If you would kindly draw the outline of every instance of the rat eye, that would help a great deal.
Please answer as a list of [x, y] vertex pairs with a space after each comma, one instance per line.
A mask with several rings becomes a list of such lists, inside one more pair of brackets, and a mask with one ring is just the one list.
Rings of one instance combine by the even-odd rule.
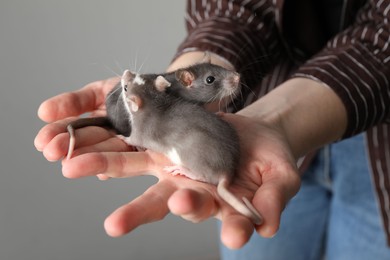
[[215, 77], [211, 76], [208, 76], [206, 79], [206, 83], [209, 84], [213, 83], [215, 81]]
[[127, 85], [124, 85], [124, 89], [127, 93]]

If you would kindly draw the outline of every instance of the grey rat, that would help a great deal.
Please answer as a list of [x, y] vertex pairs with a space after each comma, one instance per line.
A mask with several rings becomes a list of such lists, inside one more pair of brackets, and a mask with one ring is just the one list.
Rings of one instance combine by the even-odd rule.
[[[162, 74], [171, 84], [165, 91], [170, 94], [184, 99], [191, 102], [201, 105], [212, 102], [216, 100], [221, 100], [226, 97], [234, 98], [240, 90], [240, 85], [239, 83], [240, 77], [238, 73], [210, 63], [200, 63], [185, 68], [179, 69], [173, 72]], [[106, 104], [107, 116], [103, 117], [81, 118], [70, 123], [67, 128], [70, 135], [70, 141], [67, 158], [70, 159], [75, 146], [75, 129], [90, 126], [100, 126], [115, 130], [117, 134], [127, 137], [130, 135], [132, 127], [129, 118], [129, 113], [124, 105], [124, 100], [122, 96], [123, 88], [118, 83], [111, 92], [106, 96]], [[158, 74], [145, 74], [140, 76], [143, 78], [156, 78]]]
[[[226, 97], [233, 99], [238, 92], [239, 88], [239, 83], [240, 77], [238, 73], [231, 70], [229, 70], [217, 65], [209, 63], [200, 63], [189, 67], [176, 70], [174, 73], [170, 73], [163, 75], [171, 84], [171, 85], [166, 91], [187, 100], [201, 104], [210, 103], [217, 100], [221, 100]], [[181, 84], [175, 84], [177, 80]]]
[[142, 76], [125, 71], [122, 77], [121, 83], [124, 90], [125, 103], [126, 109], [130, 112], [131, 130], [130, 136], [124, 139], [129, 145], [140, 146], [164, 154], [176, 165], [164, 167], [165, 171], [175, 174], [182, 174], [192, 179], [217, 185], [217, 191], [221, 198], [239, 212], [252, 220], [255, 224], [261, 224], [262, 218], [250, 202], [244, 197], [241, 201], [227, 189], [233, 179], [238, 166], [240, 155], [240, 149], [238, 135], [232, 126], [218, 116], [195, 103], [171, 94], [167, 90], [173, 85], [163, 76]]

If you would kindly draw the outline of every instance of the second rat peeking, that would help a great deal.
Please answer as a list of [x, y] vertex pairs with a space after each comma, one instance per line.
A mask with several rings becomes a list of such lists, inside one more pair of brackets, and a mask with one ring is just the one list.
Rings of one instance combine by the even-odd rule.
[[186, 69], [179, 70], [175, 72], [161, 75], [152, 74], [138, 75], [125, 70], [121, 80], [121, 86], [117, 86], [106, 98], [108, 117], [93, 119], [80, 119], [70, 124], [68, 128], [72, 138], [73, 129], [89, 125], [98, 125], [103, 122], [114, 128], [118, 133], [122, 134], [123, 139], [127, 144], [152, 150], [163, 154], [169, 158], [174, 165], [167, 165], [164, 169], [167, 173], [184, 175], [192, 179], [217, 185], [217, 191], [221, 198], [229, 204], [236, 210], [258, 224], [262, 223], [262, 218], [246, 197], [239, 199], [229, 191], [228, 187], [232, 181], [238, 165], [240, 154], [238, 136], [234, 129], [226, 122], [213, 113], [207, 111], [202, 105], [213, 100], [219, 100], [236, 95], [239, 91], [239, 75], [235, 72], [227, 70], [215, 65], [207, 64], [199, 64]]

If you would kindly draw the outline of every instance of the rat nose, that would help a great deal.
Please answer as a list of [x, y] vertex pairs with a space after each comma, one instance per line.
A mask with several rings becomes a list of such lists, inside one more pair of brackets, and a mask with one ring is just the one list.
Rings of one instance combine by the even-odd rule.
[[234, 74], [231, 79], [232, 84], [234, 85], [238, 85], [240, 80], [240, 74], [238, 73], [234, 73]]
[[123, 88], [127, 87], [128, 83], [133, 80], [134, 76], [134, 74], [129, 70], [125, 70], [122, 75], [121, 80], [121, 85]]

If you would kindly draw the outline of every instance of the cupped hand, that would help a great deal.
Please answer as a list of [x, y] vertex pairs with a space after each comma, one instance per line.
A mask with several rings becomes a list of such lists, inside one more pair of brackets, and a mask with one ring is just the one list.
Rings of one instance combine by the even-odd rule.
[[[250, 220], [236, 212], [217, 195], [216, 187], [210, 184], [194, 181], [182, 176], [172, 176], [163, 170], [164, 166], [172, 165], [170, 161], [162, 155], [152, 151], [136, 152], [112, 133], [99, 127], [90, 127], [76, 130], [77, 144], [73, 159], [61, 161], [63, 174], [70, 179], [97, 175], [101, 177], [129, 177], [147, 174], [156, 176], [159, 180], [136, 199], [114, 211], [105, 221], [105, 229], [110, 236], [118, 236], [126, 234], [141, 225], [162, 219], [170, 212], [193, 222], [199, 222], [215, 216], [222, 221], [221, 239], [225, 245], [231, 248], [240, 248], [247, 242], [254, 230], [254, 226]], [[272, 237], [278, 230], [281, 213], [287, 203], [298, 190], [300, 181], [295, 162], [281, 128], [242, 116], [223, 113], [222, 117], [233, 125], [239, 133], [242, 155], [239, 169], [230, 189], [238, 196], [249, 198], [263, 217], [263, 223], [255, 228], [258, 233], [265, 237]], [[66, 155], [69, 138], [65, 126], [76, 116], [86, 112], [99, 113], [104, 106], [104, 98], [114, 85], [113, 81], [100, 81], [88, 85], [79, 91], [60, 95], [44, 102], [39, 109], [40, 118], [50, 123], [42, 128], [34, 141], [38, 150], [43, 151], [45, 157], [51, 161], [60, 160]]]

